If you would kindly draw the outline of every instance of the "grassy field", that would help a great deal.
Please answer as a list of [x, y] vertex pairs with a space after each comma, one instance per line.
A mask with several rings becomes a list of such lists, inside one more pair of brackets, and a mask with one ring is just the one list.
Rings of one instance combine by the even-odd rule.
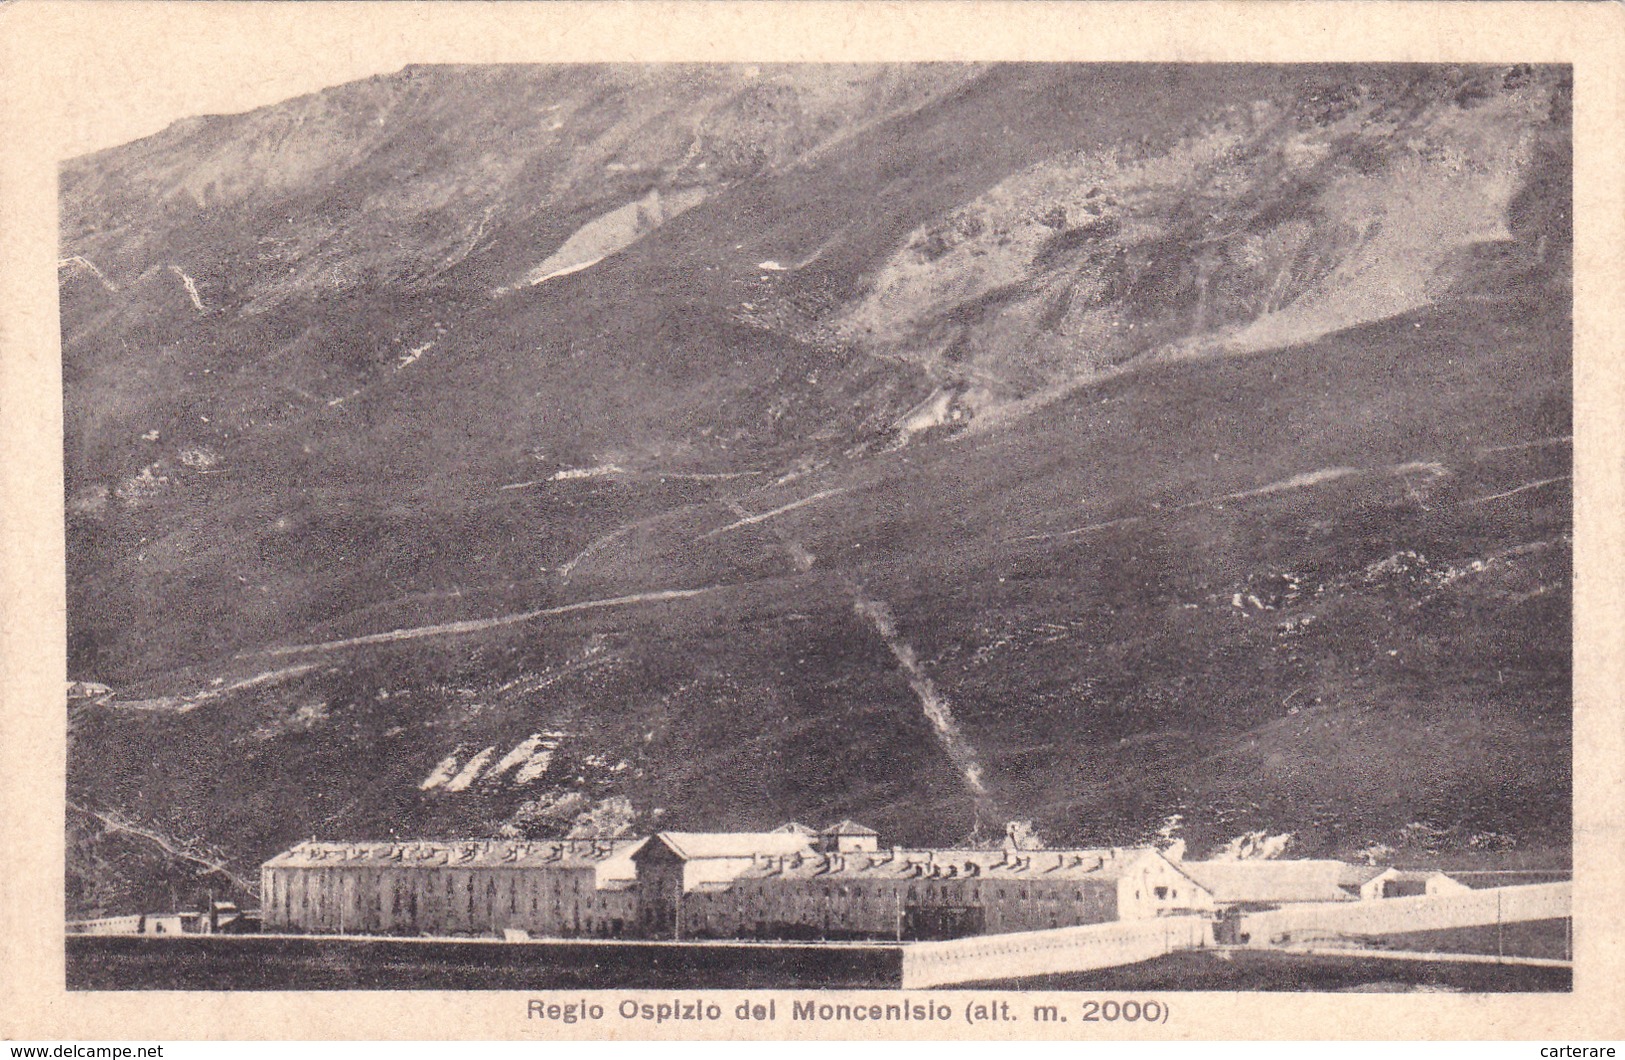
[[1367, 940], [1366, 946], [1399, 951], [1493, 954], [1567, 960], [1574, 956], [1569, 920], [1546, 920], [1391, 934]]
[[1103, 970], [982, 983], [975, 986], [988, 989], [1107, 991], [1136, 990], [1362, 992], [1565, 992], [1572, 989], [1572, 970], [1565, 968], [1408, 961], [1370, 957], [1330, 957], [1277, 951], [1247, 950], [1243, 951], [1204, 951], [1177, 953], [1138, 964]]
[[478, 940], [323, 939], [303, 937], [167, 938], [77, 936], [67, 939], [67, 987], [82, 990], [383, 990], [649, 989], [868, 988], [896, 986], [900, 982], [901, 956], [897, 947], [865, 946], [593, 944], [573, 943], [506, 943]]
[[[300, 937], [166, 938], [77, 936], [67, 939], [67, 987], [76, 990], [381, 990], [658, 989], [842, 989], [895, 988], [901, 980], [901, 949], [886, 946], [507, 943], [479, 940], [323, 939]], [[965, 989], [1114, 991], [1119, 990], [1380, 992], [1439, 991], [1481, 993], [1566, 991], [1572, 988], [1571, 971], [1561, 968], [1409, 961], [1370, 956], [1320, 956], [1271, 951], [1205, 951], [1174, 954], [1138, 964], [1104, 970], [970, 984]], [[1532, 929], [1509, 934], [1521, 949], [1537, 948], [1542, 932]]]

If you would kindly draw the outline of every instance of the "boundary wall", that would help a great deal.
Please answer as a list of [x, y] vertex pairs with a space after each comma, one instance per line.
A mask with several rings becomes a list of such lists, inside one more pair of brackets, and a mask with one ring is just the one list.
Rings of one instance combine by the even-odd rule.
[[902, 958], [902, 988], [911, 989], [1097, 969], [1135, 963], [1177, 951], [1204, 947], [1212, 943], [1211, 920], [1200, 916], [1172, 916], [1133, 921], [1123, 921], [1019, 933], [970, 937], [947, 941], [905, 943]]
[[141, 934], [145, 916], [138, 914], [126, 915], [86, 920], [67, 921], [65, 928], [67, 934], [107, 935], [112, 934]]
[[1571, 882], [1561, 882], [1483, 889], [1454, 894], [1378, 899], [1365, 901], [1300, 904], [1262, 912], [1241, 914], [1238, 920], [1238, 932], [1254, 946], [1313, 941], [1340, 935], [1377, 935], [1571, 917]]

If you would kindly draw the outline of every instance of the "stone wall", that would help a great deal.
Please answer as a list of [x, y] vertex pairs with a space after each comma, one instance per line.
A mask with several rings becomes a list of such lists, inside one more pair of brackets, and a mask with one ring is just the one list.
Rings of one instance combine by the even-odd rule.
[[1255, 945], [1268, 945], [1285, 942], [1311, 942], [1344, 935], [1377, 935], [1512, 922], [1565, 918], [1571, 915], [1571, 883], [1563, 882], [1483, 889], [1461, 893], [1405, 897], [1342, 903], [1313, 903], [1287, 906], [1264, 912], [1242, 914], [1238, 921], [1238, 940]]
[[1172, 916], [1166, 917], [944, 941], [909, 943], [903, 949], [902, 987], [910, 989], [1089, 970], [1134, 963], [1176, 951], [1203, 947], [1211, 943], [1211, 921], [1202, 916]]

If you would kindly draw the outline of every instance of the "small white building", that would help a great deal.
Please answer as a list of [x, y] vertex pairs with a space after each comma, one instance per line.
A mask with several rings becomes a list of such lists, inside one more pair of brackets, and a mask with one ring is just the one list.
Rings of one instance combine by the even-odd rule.
[[1408, 870], [1377, 866], [1354, 865], [1333, 859], [1246, 859], [1234, 860], [1182, 861], [1184, 871], [1207, 888], [1220, 908], [1262, 909], [1297, 903], [1346, 902], [1425, 894], [1455, 893], [1469, 889], [1441, 872]]

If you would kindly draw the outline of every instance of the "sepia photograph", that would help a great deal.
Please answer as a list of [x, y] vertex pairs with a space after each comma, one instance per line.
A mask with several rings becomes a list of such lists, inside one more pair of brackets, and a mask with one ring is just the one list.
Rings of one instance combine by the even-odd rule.
[[190, 1060], [184, 1046], [488, 1041], [601, 1050], [636, 1041], [1069, 1042], [1125, 1050], [1224, 1042], [1485, 1042], [1588, 1058], [1625, 1032], [1624, 830], [1625, 316], [1617, 310], [1625, 242], [1625, 9], [1597, 4], [947, 2], [296, 3], [22, 0], [0, 10], [0, 390], [8, 439], [0, 492], [0, 1032], [18, 1056]]
[[189, 116], [148, 137], [64, 161], [60, 169], [60, 266], [68, 626], [67, 985], [95, 989], [921, 988], [1562, 991], [1571, 988], [1571, 72], [1552, 65], [952, 63], [827, 64], [414, 65], [238, 114]]

